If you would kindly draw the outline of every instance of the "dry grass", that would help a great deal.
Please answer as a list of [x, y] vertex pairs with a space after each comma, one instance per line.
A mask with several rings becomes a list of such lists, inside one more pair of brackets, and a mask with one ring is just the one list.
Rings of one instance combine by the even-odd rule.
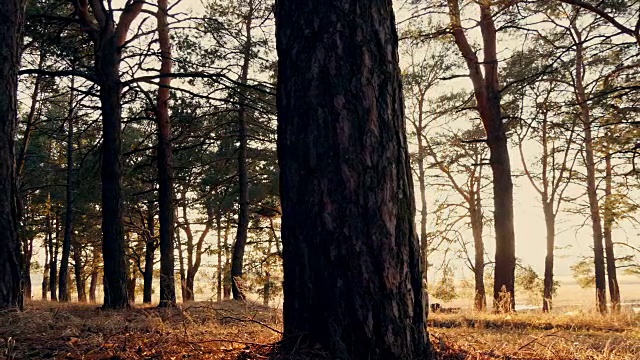
[[[92, 305], [64, 304], [32, 301], [22, 313], [0, 313], [0, 359], [261, 359], [267, 359], [281, 336], [281, 316], [278, 311], [254, 305], [244, 305], [230, 301], [221, 303], [196, 303], [174, 309], [159, 309], [152, 307], [138, 307], [125, 311], [103, 311]], [[469, 312], [460, 314], [431, 314], [429, 320], [431, 337], [439, 359], [474, 359], [545, 360], [549, 359], [640, 360], [640, 320], [629, 316], [605, 317], [589, 312], [579, 312], [574, 315], [550, 315], [535, 313], [520, 313], [507, 315], [478, 314]], [[289, 355], [288, 359], [302, 359]]]
[[435, 348], [442, 359], [479, 359], [542, 360], [552, 359], [563, 360], [585, 359], [594, 360], [640, 360], [640, 319], [628, 315], [610, 316], [604, 317], [593, 312], [577, 311], [570, 315], [561, 314], [519, 313], [506, 315], [484, 314], [470, 312], [459, 314], [432, 314], [429, 319], [430, 333]]
[[[25, 312], [0, 314], [0, 359], [9, 349], [7, 358], [20, 359], [230, 359], [246, 358], [260, 359], [280, 337], [280, 316], [276, 311], [259, 306], [245, 305], [230, 301], [221, 303], [196, 303], [175, 309], [160, 309], [152, 307], [139, 307], [125, 311], [102, 311], [95, 306], [72, 304], [68, 305], [37, 302], [29, 303]], [[9, 337], [16, 343], [12, 346], [6, 341]]]

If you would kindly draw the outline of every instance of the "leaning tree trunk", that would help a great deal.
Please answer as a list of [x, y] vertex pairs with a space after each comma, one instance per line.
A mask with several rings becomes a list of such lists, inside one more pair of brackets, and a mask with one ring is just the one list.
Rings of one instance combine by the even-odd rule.
[[71, 245], [73, 234], [74, 211], [73, 182], [73, 147], [74, 125], [74, 79], [72, 76], [69, 97], [67, 119], [68, 123], [67, 142], [67, 160], [66, 199], [65, 220], [64, 235], [60, 265], [59, 284], [59, 300], [62, 302], [68, 302], [72, 300], [67, 297], [68, 287], [67, 277], [69, 270], [69, 261], [71, 249]]
[[247, 159], [248, 136], [247, 131], [247, 88], [249, 67], [252, 55], [251, 52], [252, 45], [251, 30], [253, 11], [253, 0], [249, 0], [250, 6], [245, 21], [245, 40], [243, 52], [243, 62], [241, 70], [240, 79], [238, 121], [238, 139], [239, 143], [238, 154], [239, 205], [238, 226], [236, 239], [233, 250], [233, 254], [231, 262], [231, 277], [233, 298], [236, 300], [245, 300], [245, 295], [242, 287], [243, 275], [243, 262], [248, 233], [249, 219], [249, 214], [248, 210], [249, 202]]
[[14, 141], [17, 127], [18, 95], [18, 73], [22, 43], [22, 31], [24, 19], [25, 0], [5, 0], [0, 3], [0, 65], [0, 309], [22, 307], [21, 280], [21, 269], [20, 244], [17, 231], [18, 227], [17, 196]]
[[96, 73], [99, 80], [103, 133], [101, 178], [102, 176], [102, 220], [103, 242], [104, 276], [104, 308], [113, 309], [120, 309], [129, 307], [127, 286], [127, 273], [126, 250], [123, 222], [121, 146], [121, 86], [119, 73], [120, 53], [120, 48], [114, 36], [105, 36], [96, 45]]
[[397, 49], [398, 43], [391, 0], [361, 1], [354, 0], [326, 1], [278, 0], [276, 4], [276, 27], [278, 57], [278, 156], [280, 165], [284, 278], [284, 346], [294, 348], [300, 344], [340, 359], [431, 359], [426, 327], [419, 245], [414, 225], [415, 209], [413, 188], [405, 130], [403, 102]]
[[614, 246], [612, 236], [612, 229], [614, 221], [612, 195], [612, 168], [610, 151], [607, 145], [605, 160], [605, 200], [603, 216], [603, 234], [605, 246], [606, 262], [608, 282], [611, 304], [612, 313], [620, 313], [620, 292], [617, 277], [617, 273], [616, 260], [614, 252]]

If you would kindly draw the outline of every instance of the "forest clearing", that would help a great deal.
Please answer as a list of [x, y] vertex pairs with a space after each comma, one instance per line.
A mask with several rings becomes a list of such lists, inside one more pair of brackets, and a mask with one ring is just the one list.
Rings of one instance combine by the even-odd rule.
[[[64, 304], [35, 301], [27, 305], [28, 310], [21, 313], [0, 314], [0, 352], [7, 359], [218, 359], [240, 360], [257, 359], [305, 360], [304, 354], [293, 357], [274, 351], [282, 335], [282, 319], [280, 310], [249, 303], [239, 303], [234, 301], [214, 302], [197, 302], [167, 309], [145, 306], [122, 311], [105, 311], [95, 306], [84, 304]], [[437, 359], [476, 360], [502, 359], [521, 360], [637, 360], [640, 353], [640, 317], [627, 314], [604, 318], [593, 311], [580, 311], [573, 315], [529, 313], [491, 314], [468, 311], [458, 314], [430, 313], [428, 321], [429, 331]], [[315, 359], [333, 359], [320, 353], [313, 353], [308, 357]], [[8, 347], [7, 336], [11, 339]]]

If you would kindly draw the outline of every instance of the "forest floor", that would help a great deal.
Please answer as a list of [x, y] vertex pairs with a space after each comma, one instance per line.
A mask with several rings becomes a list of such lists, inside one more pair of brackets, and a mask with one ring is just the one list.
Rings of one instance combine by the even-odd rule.
[[[0, 313], [0, 359], [261, 359], [269, 359], [275, 344], [281, 337], [282, 319], [278, 310], [230, 301], [219, 303], [200, 302], [171, 309], [139, 306], [127, 311], [102, 311], [96, 305], [62, 304], [35, 301], [28, 303], [24, 312]], [[429, 314], [429, 331], [439, 359], [508, 359], [512, 360], [573, 359], [607, 360], [611, 359], [640, 360], [640, 319], [631, 316], [603, 317], [589, 313], [577, 313], [573, 315], [550, 315], [529, 313], [502, 315], [465, 313], [461, 314]]]

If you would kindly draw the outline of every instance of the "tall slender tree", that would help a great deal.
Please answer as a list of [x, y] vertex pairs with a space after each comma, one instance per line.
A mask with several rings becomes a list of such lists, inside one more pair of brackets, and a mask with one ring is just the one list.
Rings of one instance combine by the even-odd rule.
[[432, 357], [427, 338], [419, 246], [414, 222], [415, 210], [413, 187], [406, 136], [400, 72], [398, 62], [398, 42], [391, 0], [360, 1], [356, 0], [324, 1], [277, 0], [275, 9], [278, 61], [278, 152], [282, 209], [282, 229], [284, 276], [284, 342], [294, 348], [301, 344], [327, 352], [331, 358], [352, 359], [427, 359]]

